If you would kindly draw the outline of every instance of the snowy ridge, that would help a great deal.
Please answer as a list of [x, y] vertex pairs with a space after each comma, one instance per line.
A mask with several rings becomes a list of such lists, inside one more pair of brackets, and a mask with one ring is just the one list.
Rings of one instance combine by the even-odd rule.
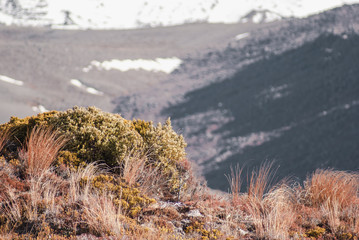
[[200, 22], [221, 23], [231, 23], [251, 21], [255, 23], [274, 21], [282, 18], [291, 17], [303, 17], [347, 4], [359, 3], [359, 0], [280, 0], [194, 0], [190, 1], [172, 0], [155, 0], [151, 1], [143, 0], [133, 0], [129, 1], [119, 0], [40, 0], [0, 0], [0, 23], [8, 25], [41, 26], [51, 26], [55, 28], [78, 29], [124, 29], [146, 27], [165, 26], [178, 25], [186, 23]]

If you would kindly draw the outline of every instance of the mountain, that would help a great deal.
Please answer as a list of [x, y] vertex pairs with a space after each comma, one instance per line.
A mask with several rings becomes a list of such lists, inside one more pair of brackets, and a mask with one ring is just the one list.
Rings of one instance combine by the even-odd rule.
[[168, 1], [164, 0], [148, 1], [144, 0], [122, 1], [100, 0], [79, 0], [75, 1], [65, 0], [60, 1], [56, 0], [0, 0], [0, 23], [8, 25], [37, 26], [50, 26], [54, 28], [83, 29], [123, 29], [145, 27], [167, 26], [198, 22], [221, 23], [252, 22], [256, 23], [265, 22], [269, 22], [285, 18], [298, 17], [304, 17], [346, 4], [350, 4], [359, 2], [358, 0], [320, 0], [314, 2], [307, 0], [289, 0], [285, 1], [277, 0], [206, 0], [184, 1], [176, 0]]
[[[257, 166], [265, 160], [275, 160], [280, 167], [278, 172], [282, 177], [292, 175], [302, 178], [315, 169], [332, 167], [343, 170], [358, 170], [359, 166], [357, 161], [359, 157], [358, 143], [359, 95], [359, 86], [358, 81], [359, 71], [357, 67], [359, 62], [359, 35], [350, 35], [345, 37], [330, 34], [321, 36], [312, 42], [307, 43], [296, 49], [252, 64], [222, 82], [216, 83], [187, 94], [185, 102], [168, 108], [173, 120], [208, 112], [220, 112], [224, 110], [230, 112], [231, 120], [213, 130], [214, 134], [222, 134], [221, 150], [217, 153], [215, 157], [206, 162], [206, 175], [210, 186], [217, 188], [225, 189], [226, 185], [223, 180], [223, 176], [230, 168], [238, 163], [242, 166], [250, 167]], [[202, 125], [209, 125], [212, 123], [204, 121]]]
[[[289, 20], [239, 36], [221, 50], [212, 50], [191, 59], [187, 59], [172, 76], [170, 81], [147, 93], [143, 92], [134, 96], [118, 99], [118, 112], [126, 113], [133, 117], [149, 117], [155, 120], [157, 115], [170, 116], [175, 127], [184, 134], [189, 145], [189, 158], [195, 161], [211, 187], [223, 190], [228, 186], [224, 174], [228, 174], [230, 167], [239, 164], [249, 171], [264, 161], [275, 161], [278, 168], [278, 176], [291, 176], [303, 179], [308, 173], [318, 168], [335, 168], [343, 170], [358, 170], [359, 144], [358, 140], [359, 98], [358, 69], [359, 43], [358, 4], [336, 9], [304, 19]], [[161, 96], [153, 95], [153, 92], [164, 92]], [[164, 99], [171, 99], [168, 105]]]

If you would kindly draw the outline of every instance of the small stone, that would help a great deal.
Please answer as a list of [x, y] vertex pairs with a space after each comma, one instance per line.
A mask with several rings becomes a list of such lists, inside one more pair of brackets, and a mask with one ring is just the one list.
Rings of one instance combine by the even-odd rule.
[[192, 210], [187, 213], [187, 216], [190, 217], [203, 217], [203, 216], [198, 209], [194, 209], [196, 210]]

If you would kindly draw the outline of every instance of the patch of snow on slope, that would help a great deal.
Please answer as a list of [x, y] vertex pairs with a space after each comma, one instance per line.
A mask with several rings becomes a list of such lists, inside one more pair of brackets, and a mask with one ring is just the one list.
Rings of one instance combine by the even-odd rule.
[[83, 85], [79, 80], [75, 79], [71, 79], [70, 82], [71, 84], [77, 87], [81, 88]]
[[110, 0], [20, 0], [14, 1], [4, 0], [0, 0], [0, 22], [9, 25], [13, 24], [31, 26], [46, 26], [50, 25], [56, 28], [62, 28], [71, 29], [75, 28], [82, 29], [121, 29], [136, 28], [150, 26], [167, 26], [198, 22], [223, 23], [235, 23], [242, 20], [245, 21], [245, 16], [252, 12], [258, 12], [251, 21], [258, 22], [267, 22], [280, 19], [282, 17], [304, 17], [346, 4], [358, 3], [359, 0], [285, 0], [194, 0], [190, 1], [174, 0], [155, 0], [151, 1], [143, 0], [122, 1]]
[[247, 33], [241, 33], [243, 34], [239, 34], [235, 37], [235, 41], [236, 39], [238, 41], [247, 37], [251, 34]]
[[47, 112], [50, 110], [47, 110], [44, 106], [40, 105], [36, 106], [33, 106], [32, 109], [34, 112], [41, 113]]
[[330, 114], [331, 114], [336, 111], [341, 110], [346, 110], [350, 109], [354, 107], [357, 107], [359, 104], [359, 100], [355, 100], [350, 103], [349, 103], [342, 105], [334, 107], [328, 110], [325, 110], [321, 112], [316, 116], [320, 117], [324, 117]]
[[115, 59], [108, 61], [100, 62], [96, 61], [92, 61], [91, 64], [83, 69], [84, 72], [89, 72], [94, 66], [99, 70], [118, 70], [123, 72], [133, 70], [142, 70], [156, 72], [163, 72], [169, 74], [179, 67], [182, 62], [179, 58], [174, 57], [172, 58], [157, 58], [154, 60], [139, 59], [133, 60], [125, 59], [127, 60], [119, 60]]
[[9, 83], [15, 85], [19, 86], [23, 86], [24, 84], [24, 82], [17, 80], [11, 78], [3, 75], [0, 75], [0, 79], [1, 81]]
[[72, 85], [77, 87], [81, 89], [83, 89], [87, 92], [94, 95], [102, 96], [104, 93], [94, 88], [90, 87], [89, 87], [85, 85], [80, 81], [76, 79], [71, 79], [70, 82]]

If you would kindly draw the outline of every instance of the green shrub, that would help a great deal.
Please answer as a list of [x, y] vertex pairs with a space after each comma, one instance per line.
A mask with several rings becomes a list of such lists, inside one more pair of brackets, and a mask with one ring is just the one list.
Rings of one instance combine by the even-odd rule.
[[186, 144], [182, 136], [174, 133], [169, 119], [164, 125], [160, 124], [154, 126], [152, 122], [148, 122], [140, 120], [127, 120], [116, 114], [104, 112], [94, 107], [83, 108], [81, 107], [75, 107], [64, 112], [51, 111], [22, 119], [13, 116], [9, 122], [0, 126], [0, 131], [10, 131], [13, 137], [11, 144], [8, 144], [7, 153], [10, 154], [16, 150], [25, 141], [26, 137], [33, 127], [39, 125], [45, 125], [57, 131], [68, 139], [68, 143], [59, 154], [58, 162], [74, 168], [96, 161], [104, 163], [111, 168], [121, 172], [121, 168], [125, 157], [133, 155], [146, 157], [148, 164], [154, 165], [162, 170], [169, 177], [169, 189], [174, 192], [184, 185], [182, 176], [185, 172], [180, 163], [185, 157], [185, 150]]

